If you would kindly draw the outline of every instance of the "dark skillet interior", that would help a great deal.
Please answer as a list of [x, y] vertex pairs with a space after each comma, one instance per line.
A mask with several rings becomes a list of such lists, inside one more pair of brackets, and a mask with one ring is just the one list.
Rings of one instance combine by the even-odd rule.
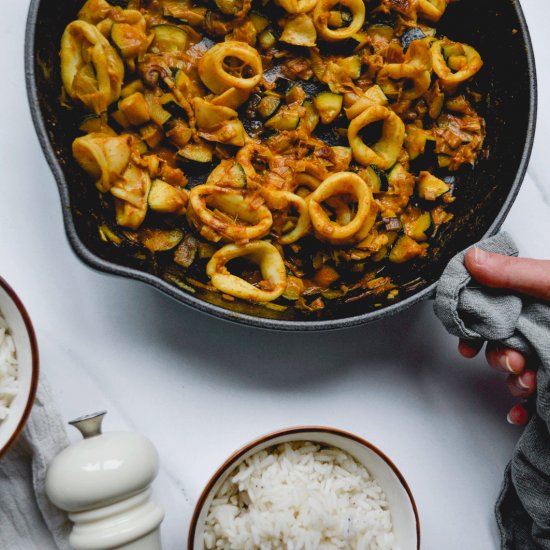
[[59, 48], [60, 38], [66, 24], [75, 18], [84, 0], [33, 0], [29, 14], [26, 57], [27, 82], [31, 107], [40, 140], [59, 185], [66, 228], [71, 244], [79, 256], [90, 265], [101, 270], [142, 280], [162, 290], [182, 302], [209, 313], [232, 320], [268, 328], [313, 330], [343, 327], [371, 321], [401, 309], [432, 293], [435, 284], [448, 260], [458, 251], [497, 231], [517, 194], [526, 169], [534, 135], [536, 100], [536, 79], [531, 45], [519, 3], [514, 0], [464, 0], [451, 4], [438, 26], [439, 32], [459, 41], [472, 44], [481, 54], [486, 65], [476, 78], [476, 87], [485, 98], [480, 110], [487, 123], [486, 158], [479, 161], [475, 168], [460, 172], [456, 192], [457, 199], [452, 209], [456, 217], [437, 236], [428, 259], [404, 267], [388, 266], [383, 273], [393, 276], [401, 285], [400, 297], [391, 304], [377, 305], [372, 299], [345, 303], [328, 301], [325, 310], [307, 314], [289, 307], [284, 313], [238, 301], [228, 303], [217, 293], [198, 290], [194, 295], [162, 279], [162, 262], [136, 259], [129, 251], [100, 240], [98, 225], [106, 214], [100, 203], [96, 189], [71, 156], [71, 142], [79, 133], [78, 128], [81, 118], [60, 105]]

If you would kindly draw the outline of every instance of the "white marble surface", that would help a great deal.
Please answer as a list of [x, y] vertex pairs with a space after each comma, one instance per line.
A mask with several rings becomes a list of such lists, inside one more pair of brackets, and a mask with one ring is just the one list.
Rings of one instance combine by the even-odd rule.
[[[498, 547], [493, 508], [505, 466], [520, 431], [504, 422], [510, 401], [500, 377], [488, 369], [481, 358], [470, 363], [457, 357], [455, 340], [446, 334], [426, 302], [396, 317], [371, 326], [327, 334], [275, 334], [231, 325], [189, 310], [142, 284], [93, 272], [74, 257], [65, 238], [57, 190], [36, 139], [26, 102], [22, 59], [24, 27], [28, 2], [0, 0], [0, 7], [10, 16], [0, 18], [0, 88], [3, 106], [0, 110], [0, 273], [15, 287], [30, 311], [38, 336], [43, 370], [53, 386], [64, 419], [105, 408], [109, 410], [106, 429], [134, 429], [149, 435], [160, 452], [163, 467], [155, 486], [156, 498], [168, 512], [162, 529], [165, 549], [183, 548], [193, 504], [212, 472], [231, 452], [257, 435], [291, 425], [322, 424], [347, 429], [371, 441], [393, 458], [409, 482], [420, 510], [423, 545], [425, 550], [455, 549], [484, 550]], [[537, 55], [540, 85], [539, 129], [529, 174], [504, 228], [513, 234], [525, 255], [550, 258], [550, 190], [545, 161], [547, 138], [550, 134], [550, 40], [550, 8], [545, 0], [523, 0]]]

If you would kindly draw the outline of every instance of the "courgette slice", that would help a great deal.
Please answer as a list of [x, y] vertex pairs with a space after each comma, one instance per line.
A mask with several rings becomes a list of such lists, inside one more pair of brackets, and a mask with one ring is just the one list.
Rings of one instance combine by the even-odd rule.
[[145, 98], [148, 104], [151, 118], [158, 126], [163, 127], [172, 117], [172, 115], [162, 107], [159, 103], [157, 98], [153, 95], [149, 93], [145, 93]]
[[338, 65], [340, 65], [347, 75], [353, 80], [355, 80], [359, 78], [361, 74], [361, 60], [360, 56], [356, 55], [351, 55], [353, 56], [345, 57], [338, 61]]
[[196, 238], [189, 232], [183, 239], [176, 249], [174, 253], [174, 262], [179, 265], [185, 268], [189, 268], [195, 260], [197, 254], [198, 246], [198, 242]]
[[319, 114], [317, 110], [312, 101], [306, 100], [302, 105], [305, 111], [304, 115], [300, 121], [300, 127], [304, 126], [307, 131], [311, 134], [315, 129], [319, 122], [320, 118]]
[[165, 93], [160, 99], [160, 103], [163, 109], [170, 113], [173, 116], [177, 118], [188, 118], [187, 112], [185, 110], [176, 99], [172, 93]]
[[183, 214], [185, 209], [186, 199], [185, 192], [175, 187], [160, 179], [155, 179], [152, 183], [148, 198], [148, 205], [153, 210], [162, 213], [170, 213]]
[[178, 151], [177, 156], [185, 160], [189, 160], [194, 162], [207, 163], [212, 162], [213, 155], [213, 151], [212, 146], [206, 143], [189, 143]]
[[274, 114], [281, 104], [281, 100], [278, 96], [272, 95], [264, 95], [256, 107], [256, 111], [262, 118], [266, 119], [270, 117]]
[[163, 139], [164, 135], [161, 129], [154, 123], [150, 123], [143, 126], [139, 131], [141, 137], [149, 148], [153, 149], [157, 147]]
[[405, 231], [407, 235], [418, 242], [427, 240], [428, 236], [428, 231], [432, 225], [432, 220], [430, 212], [424, 212], [414, 221], [405, 223]]
[[126, 23], [113, 23], [110, 35], [113, 43], [120, 54], [124, 58], [130, 58], [136, 56], [139, 50], [139, 42], [136, 48], [136, 40], [134, 36], [128, 32], [132, 27]]
[[376, 44], [377, 41], [391, 42], [393, 38], [394, 34], [394, 27], [384, 24], [376, 24], [369, 27], [366, 32]]
[[188, 41], [188, 35], [186, 31], [174, 25], [166, 24], [162, 24], [151, 27], [155, 35], [152, 46], [157, 48], [162, 53], [183, 52], [187, 49]]
[[262, 32], [268, 27], [270, 22], [268, 18], [263, 15], [256, 12], [252, 12], [249, 16], [249, 18], [258, 33]]
[[372, 182], [372, 192], [375, 193], [387, 192], [389, 189], [389, 183], [387, 174], [376, 166], [372, 165], [367, 168], [367, 172], [369, 173], [369, 178]]
[[148, 228], [140, 231], [138, 236], [140, 243], [153, 253], [168, 251], [174, 249], [182, 240], [184, 236], [183, 230], [175, 229], [170, 230], [152, 229]]
[[295, 130], [300, 122], [300, 117], [295, 108], [284, 106], [278, 110], [276, 114], [265, 123], [265, 127], [274, 129], [279, 131], [290, 130]]
[[409, 48], [413, 41], [420, 40], [426, 37], [426, 34], [418, 27], [414, 27], [405, 32], [401, 37], [401, 44], [405, 52]]
[[258, 38], [258, 42], [259, 46], [263, 49], [268, 49], [274, 46], [278, 39], [276, 33], [271, 29], [267, 29], [259, 34]]
[[407, 235], [403, 235], [395, 243], [388, 257], [389, 261], [393, 263], [400, 264], [404, 263], [414, 258], [423, 254], [427, 246], [426, 244], [420, 244], [416, 241]]
[[151, 118], [149, 106], [142, 93], [140, 92], [136, 92], [126, 97], [119, 102], [119, 108], [124, 114], [127, 120], [133, 125], [140, 126], [148, 122]]
[[388, 178], [388, 182], [390, 186], [394, 186], [399, 187], [399, 180], [407, 176], [408, 173], [405, 169], [400, 163], [396, 163], [389, 173]]
[[433, 201], [449, 192], [451, 188], [448, 184], [426, 171], [422, 171], [419, 175], [419, 179], [417, 188], [418, 196], [424, 200]]
[[206, 182], [209, 185], [224, 186], [228, 186], [240, 188], [245, 188], [247, 185], [247, 179], [245, 171], [241, 164], [231, 160], [222, 160], [214, 169], [210, 174]]
[[107, 3], [111, 5], [111, 6], [120, 7], [126, 9], [127, 9], [129, 4], [129, 0], [107, 0]]
[[136, 80], [131, 82], [122, 88], [121, 93], [121, 98], [125, 98], [137, 92], [144, 92], [144, 85], [142, 80]]
[[341, 112], [343, 103], [343, 95], [330, 92], [322, 92], [316, 96], [313, 100], [319, 114], [321, 121], [325, 124], [329, 124], [335, 120]]

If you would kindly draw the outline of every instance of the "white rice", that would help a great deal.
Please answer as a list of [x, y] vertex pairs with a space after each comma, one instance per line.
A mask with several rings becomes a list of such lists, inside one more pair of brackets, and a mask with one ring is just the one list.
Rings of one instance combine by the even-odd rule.
[[4, 420], [9, 414], [9, 408], [18, 391], [18, 364], [16, 354], [15, 345], [7, 322], [0, 312], [0, 422]]
[[385, 494], [366, 469], [347, 453], [341, 450], [308, 442], [281, 445], [255, 454], [238, 465], [220, 488], [209, 509], [205, 524], [204, 545], [206, 549], [243, 550], [261, 549], [310, 550], [348, 549], [367, 550], [397, 550], [388, 503]]

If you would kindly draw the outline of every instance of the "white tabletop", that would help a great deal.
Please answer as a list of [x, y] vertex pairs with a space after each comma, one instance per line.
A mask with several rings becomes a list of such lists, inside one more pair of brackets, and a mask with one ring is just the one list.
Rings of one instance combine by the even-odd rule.
[[[278, 334], [232, 325], [188, 309], [143, 284], [94, 272], [81, 263], [70, 250], [65, 236], [57, 188], [40, 149], [29, 114], [24, 86], [23, 55], [24, 28], [28, 2], [0, 0], [0, 5], [9, 16], [0, 18], [0, 89], [2, 100], [0, 111], [0, 273], [13, 285], [30, 311], [39, 341], [42, 371], [48, 377], [65, 420], [104, 408], [109, 411], [105, 429], [133, 429], [148, 435], [159, 450], [163, 467], [154, 487], [157, 501], [168, 511], [162, 529], [165, 549], [183, 548], [193, 505], [208, 478], [230, 453], [258, 435], [284, 427], [307, 424], [328, 425], [352, 431], [380, 447], [396, 462], [412, 488], [420, 514], [424, 550], [454, 549], [485, 550], [499, 547], [493, 511], [504, 468], [521, 431], [504, 421], [511, 400], [500, 376], [488, 369], [481, 358], [471, 362], [459, 358], [455, 342], [438, 323], [428, 302], [374, 325], [332, 333], [312, 334]], [[546, 0], [522, 1], [533, 36], [539, 73], [540, 105], [537, 140], [528, 176], [504, 227], [515, 237], [524, 255], [550, 258], [550, 185], [547, 180], [547, 138], [550, 134], [550, 10]]]

